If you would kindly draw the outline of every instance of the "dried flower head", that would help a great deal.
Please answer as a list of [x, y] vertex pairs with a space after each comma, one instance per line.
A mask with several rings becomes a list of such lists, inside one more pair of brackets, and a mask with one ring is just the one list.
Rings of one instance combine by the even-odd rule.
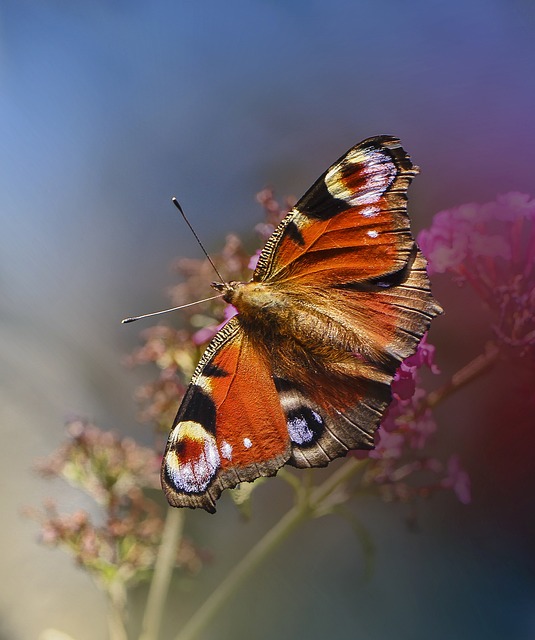
[[[60, 514], [55, 504], [49, 500], [42, 512], [32, 510], [29, 514], [41, 523], [41, 540], [46, 544], [66, 549], [106, 590], [116, 581], [128, 586], [150, 576], [161, 540], [164, 510], [160, 503], [148, 498], [147, 490], [159, 488], [159, 472], [160, 458], [153, 450], [139, 445], [129, 438], [120, 438], [109, 432], [104, 432], [88, 422], [77, 420], [68, 425], [69, 439], [56, 453], [38, 464], [38, 471], [45, 477], [61, 477], [93, 498], [101, 507], [100, 523], [96, 524], [90, 514], [82, 509], [68, 515]], [[183, 541], [176, 553], [175, 565], [189, 572], [200, 570], [201, 556], [189, 541]]]

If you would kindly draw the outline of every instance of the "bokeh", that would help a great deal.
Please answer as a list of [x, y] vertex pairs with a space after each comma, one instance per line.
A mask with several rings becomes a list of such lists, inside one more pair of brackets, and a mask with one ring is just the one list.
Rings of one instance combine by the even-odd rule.
[[[248, 2], [116, 1], [7, 0], [0, 5], [0, 124], [2, 131], [0, 282], [2, 526], [0, 530], [0, 638], [37, 638], [46, 627], [61, 628], [78, 640], [105, 638], [105, 602], [91, 580], [63, 554], [37, 545], [37, 526], [21, 512], [53, 495], [64, 509], [93, 508], [87, 498], [58, 481], [46, 482], [33, 472], [34, 459], [50, 454], [64, 438], [64, 421], [79, 415], [148, 444], [150, 431], [136, 420], [135, 388], [152, 373], [123, 367], [123, 358], [139, 344], [138, 325], [120, 326], [121, 318], [167, 306], [166, 290], [177, 280], [169, 265], [179, 256], [199, 257], [199, 250], [169, 200], [176, 194], [209, 250], [220, 250], [229, 231], [249, 234], [262, 215], [254, 193], [271, 184], [279, 195], [300, 196], [329, 164], [360, 139], [383, 133], [398, 135], [422, 172], [410, 189], [410, 211], [416, 231], [429, 227], [435, 213], [469, 202], [490, 202], [500, 194], [516, 191], [535, 195], [533, 172], [535, 84], [535, 7], [527, 0], [477, 0], [442, 2], [252, 0]], [[450, 494], [411, 507], [364, 501], [361, 514], [377, 546], [373, 577], [364, 580], [362, 550], [349, 527], [335, 518], [304, 526], [277, 551], [209, 629], [205, 638], [348, 637], [371, 639], [530, 638], [535, 636], [533, 413], [533, 374], [505, 361], [439, 407], [436, 450], [457, 451], [472, 480], [472, 504], [463, 506]], [[213, 558], [188, 588], [173, 586], [165, 632], [172, 638], [173, 611], [183, 620], [280, 513], [283, 491], [262, 486], [254, 500], [252, 521], [244, 523], [231, 501], [223, 497], [217, 516], [188, 512], [187, 529]], [[458, 288], [438, 273], [432, 283], [446, 314], [435, 322], [431, 336], [444, 379], [480, 353], [490, 336], [488, 312], [467, 288]], [[197, 297], [211, 295], [208, 281]]]

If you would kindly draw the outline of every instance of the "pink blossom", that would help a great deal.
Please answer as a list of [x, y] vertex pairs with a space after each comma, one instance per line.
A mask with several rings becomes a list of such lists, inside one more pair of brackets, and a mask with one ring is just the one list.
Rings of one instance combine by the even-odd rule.
[[379, 432], [378, 430], [376, 439], [377, 443], [375, 448], [369, 452], [369, 457], [377, 459], [387, 459], [392, 458], [396, 459], [402, 456], [404, 442], [404, 438], [400, 433], [384, 431]]
[[439, 374], [440, 370], [434, 361], [435, 355], [435, 347], [428, 342], [428, 335], [426, 332], [422, 338], [415, 353], [415, 354], [404, 360], [403, 365], [406, 367], [413, 367], [420, 368], [424, 366], [428, 367], [433, 374]]
[[509, 352], [523, 356], [526, 362], [535, 357], [535, 200], [524, 194], [513, 192], [500, 196], [494, 201], [483, 204], [469, 204], [438, 213], [434, 218], [431, 228], [420, 233], [418, 241], [429, 262], [429, 273], [450, 272], [459, 283], [470, 285], [496, 317], [493, 329], [502, 346], [510, 347]]
[[[515, 252], [519, 249], [518, 242], [514, 239], [513, 227], [525, 222], [529, 223], [535, 221], [535, 201], [527, 195], [514, 192], [497, 197], [496, 201], [480, 205], [475, 203], [465, 204], [450, 210], [442, 211], [435, 215], [431, 228], [420, 233], [418, 237], [418, 241], [429, 262], [429, 273], [443, 273], [447, 271], [460, 271], [468, 263], [480, 263], [482, 258], [494, 258], [508, 261], [515, 256]], [[528, 244], [534, 243], [532, 238]]]
[[260, 256], [261, 250], [257, 250], [251, 257], [248, 265], [249, 269], [253, 270], [256, 269], [257, 264]]
[[212, 325], [204, 327], [193, 334], [192, 339], [193, 343], [197, 345], [205, 344], [210, 341], [223, 326], [233, 317], [238, 313], [237, 309], [232, 305], [228, 304], [224, 310], [224, 320], [217, 325]]
[[414, 395], [416, 388], [416, 382], [414, 376], [414, 371], [412, 367], [408, 366], [404, 363], [402, 363], [396, 373], [391, 386], [393, 397], [398, 400], [409, 400]]
[[432, 435], [436, 432], [437, 426], [432, 413], [428, 408], [409, 424], [408, 439], [410, 445], [412, 449], [423, 449], [430, 437]]

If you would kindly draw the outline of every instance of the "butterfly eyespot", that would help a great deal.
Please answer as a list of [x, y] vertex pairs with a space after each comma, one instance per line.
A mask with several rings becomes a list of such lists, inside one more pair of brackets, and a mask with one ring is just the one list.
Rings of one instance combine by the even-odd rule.
[[220, 459], [215, 438], [199, 423], [192, 421], [178, 423], [170, 437], [170, 446], [165, 457], [165, 469], [168, 480], [177, 490], [188, 492], [201, 492], [206, 490], [220, 465]]
[[[326, 174], [325, 181], [329, 193], [335, 198], [349, 202], [352, 206], [369, 205], [378, 202], [393, 182], [397, 174], [397, 169], [392, 159], [386, 157], [382, 151], [371, 149], [361, 149], [347, 155], [340, 164], [335, 164]], [[360, 171], [355, 171], [355, 165], [362, 165]]]
[[295, 444], [302, 445], [310, 444], [316, 441], [323, 430], [325, 422], [319, 413], [310, 407], [302, 406], [298, 408], [287, 412], [287, 427], [290, 438]]

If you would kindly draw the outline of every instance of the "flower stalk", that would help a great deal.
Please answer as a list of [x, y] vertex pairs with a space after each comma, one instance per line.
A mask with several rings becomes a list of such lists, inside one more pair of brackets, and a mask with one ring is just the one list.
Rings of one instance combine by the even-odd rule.
[[491, 369], [499, 358], [499, 350], [493, 343], [489, 343], [486, 348], [485, 352], [479, 355], [463, 367], [453, 375], [450, 381], [438, 389], [429, 393], [422, 405], [422, 409], [431, 409], [458, 390]]
[[108, 626], [109, 640], [128, 640], [128, 636], [126, 628], [126, 604], [127, 600], [126, 591], [124, 584], [118, 581], [114, 581], [107, 587], [108, 603]]
[[168, 590], [174, 567], [175, 559], [182, 535], [184, 520], [184, 511], [168, 507], [163, 533], [154, 568], [154, 573], [150, 586], [142, 623], [142, 630], [138, 640], [157, 640], [159, 633]]
[[175, 640], [195, 640], [199, 635], [209, 624], [247, 578], [251, 576], [260, 564], [264, 562], [283, 541], [287, 539], [300, 524], [308, 519], [324, 515], [332, 510], [329, 500], [338, 489], [358, 472], [365, 461], [350, 458], [334, 473], [316, 488], [309, 487], [306, 491], [296, 492], [296, 503], [253, 547], [232, 570], [216, 589], [196, 611], [186, 624], [175, 637]]

